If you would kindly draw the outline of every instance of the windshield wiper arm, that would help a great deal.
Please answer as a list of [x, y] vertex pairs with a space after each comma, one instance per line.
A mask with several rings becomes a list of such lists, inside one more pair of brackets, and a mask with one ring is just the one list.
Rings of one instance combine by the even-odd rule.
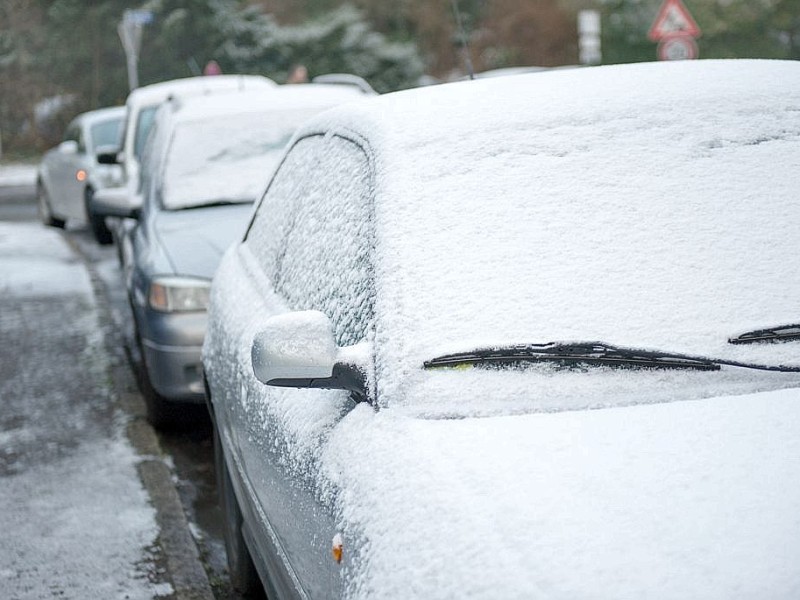
[[509, 364], [529, 362], [538, 362], [585, 363], [609, 366], [642, 366], [660, 368], [669, 368], [707, 370], [719, 370], [722, 365], [760, 370], [782, 372], [800, 372], [800, 366], [780, 365], [768, 365], [723, 359], [715, 359], [699, 356], [614, 346], [601, 342], [527, 344], [477, 350], [470, 352], [444, 355], [424, 362], [424, 368], [450, 367], [468, 364]]
[[728, 342], [732, 344], [746, 344], [760, 342], [785, 341], [800, 340], [800, 323], [780, 326], [756, 330], [741, 334], [735, 337], [729, 338]]
[[661, 368], [687, 368], [703, 370], [718, 370], [720, 367], [718, 363], [709, 359], [673, 353], [618, 347], [600, 342], [528, 344], [477, 350], [472, 352], [444, 355], [424, 362], [425, 369], [467, 364], [504, 364], [522, 362], [547, 362], [592, 363], [611, 366], [649, 366]]

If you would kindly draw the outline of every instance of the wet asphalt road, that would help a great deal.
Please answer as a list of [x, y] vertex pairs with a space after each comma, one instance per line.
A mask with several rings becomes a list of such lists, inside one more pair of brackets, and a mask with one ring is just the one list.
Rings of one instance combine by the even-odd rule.
[[[168, 457], [172, 472], [172, 477], [216, 600], [239, 600], [243, 598], [233, 590], [228, 580], [224, 545], [220, 526], [221, 518], [217, 502], [211, 425], [204, 407], [197, 407], [191, 422], [179, 430], [168, 433], [158, 433], [159, 444]], [[130, 349], [134, 347], [130, 312], [115, 253], [114, 247], [100, 247], [93, 240], [87, 229], [68, 227], [64, 234], [102, 284], [98, 288], [104, 290], [119, 344], [111, 350], [119, 364], [130, 365], [131, 376], [135, 379], [139, 356]], [[0, 222], [37, 222], [35, 192], [31, 186], [0, 187]], [[51, 320], [54, 332], [63, 314], [63, 306], [37, 308], [36, 314], [17, 315], [20, 323], [40, 323], [45, 328]], [[109, 418], [99, 405], [85, 405], [86, 420], [92, 421], [94, 427], [104, 427]], [[63, 438], [41, 448], [26, 449], [27, 456], [32, 458], [36, 452], [57, 452], [61, 443], [68, 445], [70, 430], [61, 423]], [[14, 369], [15, 362], [25, 353], [16, 353], [16, 358], [4, 355], [0, 361], [0, 371]], [[5, 418], [15, 419], [13, 412], [4, 411]], [[26, 385], [36, 387], [40, 382], [30, 380]]]

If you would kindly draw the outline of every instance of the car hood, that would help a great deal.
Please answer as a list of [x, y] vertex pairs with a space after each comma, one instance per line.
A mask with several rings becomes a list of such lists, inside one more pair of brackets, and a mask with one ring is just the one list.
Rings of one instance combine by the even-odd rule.
[[155, 231], [164, 254], [176, 274], [207, 278], [212, 278], [224, 252], [230, 244], [243, 235], [252, 207], [251, 203], [234, 205], [159, 212], [154, 223]]
[[800, 389], [659, 404], [478, 419], [428, 420], [408, 417], [402, 411], [358, 406], [336, 426], [321, 456], [323, 472], [336, 497], [347, 557], [345, 575], [349, 596], [440, 598], [464, 597], [501, 598], [797, 598], [800, 591]]

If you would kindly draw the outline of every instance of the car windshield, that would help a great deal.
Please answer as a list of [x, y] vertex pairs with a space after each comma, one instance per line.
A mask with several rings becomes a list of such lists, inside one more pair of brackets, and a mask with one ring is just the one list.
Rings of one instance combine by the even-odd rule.
[[214, 121], [186, 122], [177, 127], [172, 140], [165, 166], [161, 199], [165, 209], [181, 209], [220, 203], [253, 202], [263, 188], [271, 172], [298, 124], [312, 114], [307, 111], [294, 111], [277, 113], [273, 111], [253, 112], [231, 116]]
[[121, 133], [121, 129], [124, 119], [120, 117], [114, 119], [98, 122], [90, 127], [93, 148], [97, 148], [103, 146], [119, 146]]

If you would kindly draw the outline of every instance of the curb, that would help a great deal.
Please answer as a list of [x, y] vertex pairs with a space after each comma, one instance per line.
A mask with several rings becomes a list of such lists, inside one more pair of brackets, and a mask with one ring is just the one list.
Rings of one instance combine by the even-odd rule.
[[175, 600], [214, 600], [214, 596], [195, 541], [172, 478], [172, 474], [164, 459], [164, 455], [152, 426], [147, 422], [144, 399], [140, 395], [124, 349], [124, 340], [112, 317], [110, 308], [105, 293], [105, 285], [92, 262], [69, 236], [62, 236], [75, 253], [82, 258], [90, 277], [100, 323], [105, 331], [104, 346], [110, 361], [109, 370], [117, 407], [129, 417], [126, 432], [127, 438], [141, 459], [136, 469], [156, 511], [156, 520], [160, 531], [158, 540], [173, 592], [169, 597]]

